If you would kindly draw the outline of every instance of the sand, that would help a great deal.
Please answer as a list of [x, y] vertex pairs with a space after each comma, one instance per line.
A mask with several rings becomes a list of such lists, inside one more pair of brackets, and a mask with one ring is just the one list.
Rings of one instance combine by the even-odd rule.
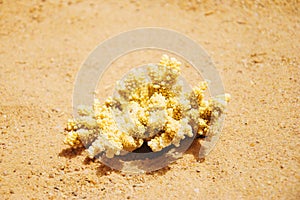
[[[299, 83], [300, 71], [300, 24], [299, 1], [190, 1], [117, 1], [55, 1], [51, 0], [35, 1], [0, 0], [0, 153], [0, 199], [300, 199], [300, 130], [299, 125], [300, 91]], [[197, 160], [197, 145], [193, 145], [185, 155], [174, 163], [158, 171], [137, 175], [124, 174], [106, 167], [99, 162], [87, 159], [87, 154], [82, 150], [72, 151], [62, 142], [65, 136], [63, 132], [67, 119], [72, 117], [72, 95], [75, 78], [81, 64], [98, 44], [108, 38], [121, 32], [147, 26], [163, 27], [175, 30], [187, 35], [204, 47], [215, 63], [227, 92], [233, 96], [227, 110], [227, 114], [221, 137], [215, 148], [204, 161]], [[131, 60], [118, 60], [118, 67], [134, 66], [134, 55]], [[121, 69], [116, 73], [112, 73], [108, 80], [115, 80], [123, 76]], [[113, 85], [104, 82], [101, 86], [111, 91]]]

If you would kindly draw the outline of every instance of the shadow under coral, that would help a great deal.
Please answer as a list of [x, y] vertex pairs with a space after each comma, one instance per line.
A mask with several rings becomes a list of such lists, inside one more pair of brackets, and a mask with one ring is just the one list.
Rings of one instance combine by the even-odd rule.
[[[201, 138], [188, 138], [183, 140], [179, 147], [175, 147], [172, 145], [158, 152], [149, 152], [149, 148], [147, 146], [143, 146], [137, 150], [129, 154], [125, 155], [116, 156], [113, 158], [107, 158], [104, 153], [100, 154], [95, 158], [92, 159], [88, 157], [84, 158], [83, 164], [88, 165], [92, 163], [98, 163], [101, 165], [97, 169], [97, 175], [102, 176], [108, 175], [112, 172], [123, 173], [135, 174], [140, 173], [144, 173], [150, 175], [157, 174], [162, 175], [166, 173], [170, 169], [170, 165], [175, 161], [180, 158], [185, 154], [192, 154], [197, 161], [203, 162], [205, 160], [199, 158], [199, 152], [201, 148], [201, 143], [200, 145]], [[84, 146], [80, 148], [67, 148], [62, 150], [59, 154], [59, 156], [71, 159], [82, 154], [85, 149]]]
[[69, 159], [73, 158], [82, 154], [82, 153], [85, 149], [84, 147], [76, 148], [68, 147], [70, 148], [63, 149], [59, 154], [60, 157], [70, 158]]

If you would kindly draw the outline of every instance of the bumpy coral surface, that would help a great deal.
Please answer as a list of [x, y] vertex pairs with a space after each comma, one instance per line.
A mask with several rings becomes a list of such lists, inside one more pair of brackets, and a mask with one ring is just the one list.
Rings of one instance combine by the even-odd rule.
[[65, 143], [75, 148], [82, 146], [86, 147], [91, 158], [97, 155], [105, 152], [106, 157], [110, 158], [125, 152], [131, 152], [139, 148], [145, 143], [155, 152], [171, 145], [179, 146], [181, 140], [187, 136], [192, 137], [195, 133], [204, 136], [208, 133], [211, 123], [221, 115], [230, 96], [226, 94], [224, 98], [204, 100], [204, 92], [207, 88], [207, 82], [201, 82], [198, 87], [190, 91], [186, 86], [184, 80], [180, 78], [181, 68], [181, 63], [174, 58], [170, 58], [166, 55], [163, 55], [159, 63], [137, 68], [131, 71], [121, 80], [117, 83], [114, 95], [108, 98], [105, 102], [101, 103], [96, 99], [92, 107], [82, 106], [78, 109], [79, 116], [75, 119], [69, 120], [66, 128], [67, 134]]

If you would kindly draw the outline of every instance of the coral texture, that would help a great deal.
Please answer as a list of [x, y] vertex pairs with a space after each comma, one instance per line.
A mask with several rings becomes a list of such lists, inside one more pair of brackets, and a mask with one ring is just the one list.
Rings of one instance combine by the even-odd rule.
[[204, 100], [204, 93], [207, 88], [207, 82], [201, 82], [198, 87], [191, 90], [186, 89], [184, 81], [179, 78], [181, 73], [181, 63], [174, 58], [170, 58], [164, 54], [158, 64], [152, 64], [132, 70], [121, 80], [117, 82], [115, 95], [109, 98], [102, 104], [96, 99], [92, 107], [82, 106], [78, 109], [79, 117], [73, 120], [69, 120], [66, 128], [67, 136], [64, 142], [74, 148], [85, 145], [91, 158], [105, 151], [106, 157], [111, 158], [116, 155], [120, 155], [121, 151], [126, 152], [134, 151], [145, 143], [155, 152], [171, 145], [179, 146], [181, 140], [187, 136], [192, 137], [194, 133], [204, 136], [208, 133], [211, 123], [221, 115], [229, 98], [228, 94], [221, 98]]

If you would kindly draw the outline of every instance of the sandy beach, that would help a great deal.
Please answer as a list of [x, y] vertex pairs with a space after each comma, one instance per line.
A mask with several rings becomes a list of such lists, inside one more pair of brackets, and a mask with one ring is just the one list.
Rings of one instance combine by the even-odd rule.
[[[300, 199], [300, 72], [300, 4], [299, 0], [281, 1], [264, 0], [260, 1], [220, 1], [195, 0], [187, 1], [174, 0], [138, 1], [115, 1], [71, 0], [67, 1], [41, 0], [0, 0], [0, 175], [0, 199], [289, 199], [293, 200]], [[142, 27], [159, 27], [175, 30], [191, 38], [205, 49], [213, 61], [222, 78], [226, 93], [231, 93], [231, 100], [226, 111], [226, 117], [220, 138], [214, 149], [204, 161], [197, 160], [197, 145], [195, 144], [178, 160], [160, 170], [143, 174], [132, 175], [113, 170], [97, 161], [89, 159], [84, 149], [73, 150], [63, 143], [65, 136], [64, 130], [67, 120], [72, 118], [72, 96], [76, 75], [84, 61], [97, 45], [107, 39], [122, 32]], [[113, 90], [115, 81], [121, 78], [127, 70], [143, 63], [157, 62], [162, 52], [154, 51], [135, 53], [116, 60], [104, 78], [100, 81], [98, 93], [100, 100], [110, 95]], [[188, 77], [190, 67], [181, 69]], [[194, 82], [194, 77], [189, 76], [187, 81]]]

